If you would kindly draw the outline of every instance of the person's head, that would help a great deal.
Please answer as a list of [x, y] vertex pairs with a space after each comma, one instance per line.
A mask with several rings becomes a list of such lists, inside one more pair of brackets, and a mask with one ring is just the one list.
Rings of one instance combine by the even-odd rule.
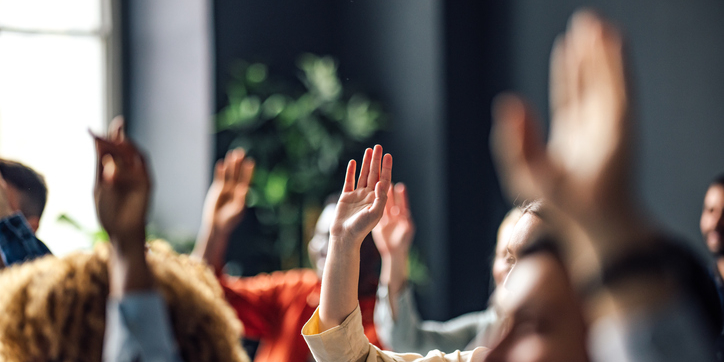
[[496, 252], [492, 270], [493, 276], [496, 286], [502, 285], [505, 279], [516, 264], [520, 250], [526, 246], [531, 240], [542, 232], [544, 225], [542, 215], [544, 204], [541, 200], [535, 200], [514, 208], [510, 210], [499, 227], [496, 248]]
[[48, 192], [44, 178], [34, 170], [18, 162], [0, 159], [0, 173], [7, 183], [7, 191], [10, 197], [18, 201], [19, 208], [28, 222], [34, 232], [38, 229], [39, 223], [46, 204]]
[[555, 243], [543, 238], [521, 251], [518, 263], [505, 282], [505, 287], [495, 299], [495, 306], [504, 319], [505, 330], [497, 343], [490, 351], [485, 362], [584, 362], [588, 361], [586, 346], [587, 330], [580, 303], [571, 284]]
[[700, 228], [705, 242], [708, 248], [714, 255], [724, 257], [724, 243], [721, 241], [724, 236], [724, 173], [713, 180], [708, 189], [704, 199], [702, 212], [700, 222]]
[[[60, 258], [49, 256], [5, 269], [0, 275], [0, 284], [4, 286], [0, 298], [0, 359], [9, 362], [32, 361], [39, 362], [62, 361], [101, 362], [106, 316], [106, 304], [109, 292], [108, 261], [110, 245], [102, 244], [93, 253], [79, 252]], [[174, 253], [166, 243], [154, 242], [149, 245], [147, 258], [156, 286], [166, 301], [173, 330], [183, 361], [207, 361], [246, 362], [250, 361], [239, 343], [242, 328], [232, 308], [225, 302], [221, 287], [210, 269], [186, 256]]]
[[[318, 276], [321, 278], [326, 260], [328, 249], [330, 233], [330, 227], [334, 217], [336, 204], [339, 197], [338, 193], [328, 197], [325, 207], [319, 217], [316, 225], [314, 234], [308, 245], [308, 253], [310, 261]], [[362, 244], [360, 252], [360, 263], [359, 296], [373, 295], [376, 293], [379, 277], [380, 255], [372, 239], [371, 234], [368, 234]]]

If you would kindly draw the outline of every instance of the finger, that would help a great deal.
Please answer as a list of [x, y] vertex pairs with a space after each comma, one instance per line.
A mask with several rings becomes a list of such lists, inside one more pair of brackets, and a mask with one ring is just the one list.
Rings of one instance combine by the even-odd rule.
[[374, 189], [376, 185], [380, 178], [380, 173], [381, 161], [383, 153], [382, 145], [377, 144], [379, 145], [375, 145], [371, 160], [370, 171], [368, 177], [367, 184], [367, 188]]
[[560, 35], [555, 39], [550, 58], [550, 70], [549, 89], [551, 113], [553, 114], [557, 110], [564, 106], [568, 101], [568, 92], [566, 78], [565, 74], [566, 70], [565, 41], [564, 35]]
[[113, 142], [118, 143], [125, 141], [125, 131], [124, 116], [115, 116], [109, 125], [109, 140]]
[[250, 158], [245, 158], [241, 166], [241, 175], [239, 181], [240, 185], [248, 187], [250, 184], [252, 179], [253, 173], [255, 166], [255, 161]]
[[214, 181], [223, 181], [224, 177], [224, 171], [225, 173], [224, 166], [224, 161], [225, 160], [221, 159], [215, 163], [214, 172]]
[[101, 180], [103, 184], [113, 184], [118, 173], [116, 163], [111, 155], [107, 154], [101, 158], [102, 167], [103, 171], [102, 170]]
[[391, 186], [388, 190], [388, 200], [385, 205], [385, 215], [391, 215], [392, 209], [394, 205], [394, 200], [393, 189]]
[[370, 212], [374, 215], [383, 215], [386, 202], [388, 201], [387, 193], [390, 186], [390, 182], [386, 180], [381, 180], [376, 183], [374, 190], [375, 194], [375, 200], [370, 208]]
[[233, 179], [234, 161], [234, 154], [232, 150], [229, 150], [226, 155], [224, 159], [224, 179], [227, 183]]
[[241, 177], [241, 164], [244, 160], [244, 150], [238, 148], [234, 150], [234, 168], [232, 171], [231, 178], [234, 182], [238, 182]]
[[[528, 111], [522, 99], [512, 94], [504, 94], [496, 97], [493, 103], [493, 117], [494, 121], [491, 133], [491, 150], [493, 154], [498, 174], [502, 181], [501, 185], [507, 191], [510, 198], [515, 199], [522, 195], [526, 198], [540, 197], [539, 181], [534, 178], [531, 173], [531, 163], [539, 160], [539, 158], [546, 157], [542, 139], [536, 139], [535, 134], [531, 128]], [[535, 169], [540, 172], [539, 168]]]
[[[381, 171], [379, 178], [380, 181], [385, 181], [389, 187], [391, 183], [391, 179], [393, 159], [389, 153], [384, 156], [382, 160]], [[380, 151], [381, 153], [381, 146]]]
[[364, 154], [361, 168], [357, 184], [357, 188], [363, 188], [367, 187], [368, 183], [368, 177], [370, 169], [370, 164], [372, 156], [372, 149], [367, 148]]
[[354, 182], [356, 167], [356, 161], [354, 160], [350, 160], [347, 167], [344, 185], [343, 188], [343, 192], [349, 192], [354, 191]]
[[409, 204], [407, 192], [406, 187], [403, 183], [397, 183], [394, 188], [395, 194], [395, 203], [398, 207], [402, 215], [409, 217], [410, 215]]

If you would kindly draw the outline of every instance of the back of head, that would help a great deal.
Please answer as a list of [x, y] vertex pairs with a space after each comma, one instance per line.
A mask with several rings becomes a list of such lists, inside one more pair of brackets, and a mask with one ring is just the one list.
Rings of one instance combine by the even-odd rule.
[[[0, 308], [5, 312], [0, 315], [0, 361], [58, 361], [101, 362], [105, 324], [106, 303], [108, 296], [108, 245], [102, 245], [92, 253], [75, 253], [62, 258], [50, 256], [9, 268], [0, 273], [0, 283], [4, 289], [0, 296]], [[245, 361], [249, 360], [240, 345], [241, 327], [233, 311], [224, 300], [222, 291], [215, 277], [208, 267], [182, 255], [175, 254], [167, 244], [156, 242], [150, 244], [147, 259], [154, 276], [156, 286], [167, 302], [174, 333], [184, 361]]]
[[21, 194], [19, 198], [20, 204], [20, 209], [26, 217], [36, 217], [40, 218], [44, 210], [47, 200], [48, 192], [44, 177], [32, 169], [18, 162], [0, 159], [0, 173], [9, 185], [16, 189]]

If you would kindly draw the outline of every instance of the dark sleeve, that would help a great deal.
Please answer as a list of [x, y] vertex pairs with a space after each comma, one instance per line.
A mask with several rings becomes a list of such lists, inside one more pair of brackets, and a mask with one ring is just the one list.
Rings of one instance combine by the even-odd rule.
[[18, 213], [5, 218], [0, 219], [0, 256], [6, 266], [34, 259], [51, 253], [45, 244], [41, 241], [37, 239], [22, 214]]

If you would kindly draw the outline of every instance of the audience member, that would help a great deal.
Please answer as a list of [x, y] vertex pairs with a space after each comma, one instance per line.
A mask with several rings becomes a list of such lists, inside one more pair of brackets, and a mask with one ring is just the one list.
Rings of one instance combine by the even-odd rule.
[[[711, 271], [717, 290], [721, 307], [724, 309], [724, 279], [722, 279], [722, 272], [724, 272], [724, 242], [721, 240], [724, 235], [724, 175], [720, 175], [711, 182], [705, 195], [700, 223], [700, 227], [702, 234], [704, 240], [715, 261]], [[722, 335], [718, 338], [717, 357], [719, 361], [724, 360], [724, 331], [722, 331]]]
[[[381, 342], [395, 351], [404, 352], [424, 353], [433, 349], [448, 351], [473, 349], [479, 346], [490, 346], [497, 338], [497, 326], [500, 320], [495, 308], [489, 308], [483, 311], [467, 313], [446, 322], [422, 321], [415, 306], [412, 288], [407, 282], [407, 260], [414, 227], [408, 206], [406, 190], [403, 185], [398, 183], [394, 188], [390, 188], [388, 199], [382, 218], [372, 233], [382, 257], [382, 269], [377, 303], [375, 307], [375, 325]], [[534, 217], [519, 221], [522, 214], [528, 214], [538, 203], [534, 202], [523, 206], [511, 209], [504, 218], [499, 228], [492, 270], [495, 285], [502, 285], [506, 277], [517, 261], [520, 249], [526, 245], [526, 239], [518, 236], [529, 234], [529, 230], [538, 224]], [[388, 237], [397, 233], [410, 236], [397, 239], [408, 241], [399, 245], [388, 243]]]
[[[33, 259], [50, 253], [49, 249], [40, 240], [35, 237], [34, 233], [37, 228], [37, 222], [44, 206], [43, 202], [33, 228], [20, 210], [23, 204], [29, 205], [27, 213], [38, 211], [31, 206], [35, 203], [25, 201], [36, 199], [32, 195], [39, 195], [34, 193], [32, 194], [22, 195], [4, 179], [4, 174], [0, 170], [0, 268]], [[6, 165], [12, 165], [5, 169], [14, 179], [17, 185], [33, 184], [26, 180], [24, 175], [27, 169], [16, 164], [5, 162]]]
[[6, 191], [10, 199], [15, 199], [17, 204], [17, 209], [22, 212], [27, 222], [35, 234], [39, 226], [40, 220], [46, 205], [48, 192], [44, 177], [29, 167], [18, 162], [2, 159], [0, 159], [0, 173], [6, 181]]
[[[327, 254], [330, 224], [334, 214], [336, 197], [331, 198], [322, 212], [316, 225], [314, 236], [308, 245], [309, 255], [315, 270], [297, 269], [241, 278], [226, 276], [221, 272], [230, 234], [241, 220], [244, 210], [246, 196], [255, 164], [240, 150], [234, 150], [216, 164], [214, 179], [207, 195], [204, 211], [202, 226], [193, 255], [208, 262], [215, 270], [229, 302], [244, 326], [246, 338], [260, 340], [255, 358], [257, 362], [295, 361], [306, 362], [312, 357], [300, 331], [303, 325], [312, 315], [318, 305], [322, 274]], [[372, 343], [379, 344], [374, 328], [373, 315], [378, 279], [379, 255], [369, 235], [362, 245], [361, 253], [365, 262], [359, 270], [359, 298], [363, 316], [364, 332]]]
[[[0, 317], [0, 358], [4, 361], [182, 361], [249, 361], [238, 342], [241, 326], [233, 317], [233, 311], [224, 301], [222, 291], [215, 277], [206, 266], [174, 253], [166, 243], [154, 242], [145, 250], [145, 215], [147, 210], [150, 184], [142, 157], [124, 138], [120, 122], [116, 121], [112, 127], [112, 135], [108, 140], [96, 138], [99, 159], [95, 193], [99, 219], [111, 238], [111, 244], [99, 245], [93, 253], [80, 252], [61, 258], [48, 256], [8, 268], [0, 274], [0, 282], [4, 289], [0, 296], [0, 307], [5, 311]], [[4, 193], [0, 192], [0, 210], [6, 219], [7, 211]], [[8, 230], [0, 227], [0, 235], [5, 236]], [[24, 238], [32, 238], [32, 233], [23, 233]]]

